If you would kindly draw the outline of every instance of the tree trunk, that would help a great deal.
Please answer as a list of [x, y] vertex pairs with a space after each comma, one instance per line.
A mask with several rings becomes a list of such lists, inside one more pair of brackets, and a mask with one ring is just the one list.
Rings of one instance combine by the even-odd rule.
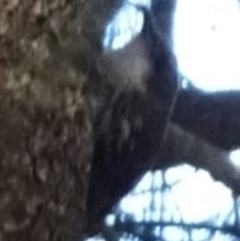
[[120, 1], [81, 1], [53, 0], [49, 1], [39, 0], [9, 0], [0, 2], [0, 149], [0, 241], [31, 241], [80, 240], [83, 236], [86, 219], [86, 199], [93, 146], [92, 129], [92, 122], [94, 114], [94, 100], [89, 98], [89, 91], [86, 87], [88, 80], [87, 71], [95, 53], [100, 50], [99, 40], [106, 20]]

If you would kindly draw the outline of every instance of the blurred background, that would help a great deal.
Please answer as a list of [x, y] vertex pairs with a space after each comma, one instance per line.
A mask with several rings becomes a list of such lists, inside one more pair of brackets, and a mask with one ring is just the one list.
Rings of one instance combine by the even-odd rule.
[[[164, 171], [147, 172], [135, 188], [121, 200], [119, 204], [106, 218], [105, 238], [100, 236], [89, 239], [86, 241], [101, 241], [105, 240], [116, 241], [224, 241], [235, 241], [240, 240], [240, 200], [233, 199], [231, 190], [219, 182], [214, 181], [206, 171], [195, 169], [187, 164]], [[240, 2], [236, 0], [178, 0], [174, 17], [173, 40], [174, 51], [178, 59], [179, 71], [186, 79], [183, 83], [183, 88], [188, 88], [189, 82], [196, 87], [208, 92], [221, 91], [240, 89]], [[142, 4], [149, 7], [152, 1], [129, 0], [122, 7], [107, 27], [104, 42], [105, 50], [114, 50], [122, 47], [141, 31], [143, 20], [142, 13], [137, 11], [129, 2]], [[235, 150], [229, 154], [233, 162], [240, 167], [240, 150]]]

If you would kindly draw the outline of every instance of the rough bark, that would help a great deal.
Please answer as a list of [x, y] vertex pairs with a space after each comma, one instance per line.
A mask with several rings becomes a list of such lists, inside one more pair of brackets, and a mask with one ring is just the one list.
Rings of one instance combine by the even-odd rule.
[[41, 0], [9, 0], [0, 2], [0, 166], [1, 170], [0, 183], [0, 241], [14, 241], [19, 240], [30, 241], [79, 240], [83, 237], [86, 218], [86, 202], [89, 172], [91, 165], [91, 157], [93, 146], [92, 127], [94, 112], [94, 99], [88, 98], [90, 89], [85, 87], [89, 81], [87, 71], [92, 63], [93, 57], [100, 49], [100, 39], [104, 24], [120, 1], [81, 1], [53, 0], [49, 1]]

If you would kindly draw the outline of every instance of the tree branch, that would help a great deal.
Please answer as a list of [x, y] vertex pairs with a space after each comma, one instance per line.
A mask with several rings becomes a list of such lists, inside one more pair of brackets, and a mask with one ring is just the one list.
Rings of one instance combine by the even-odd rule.
[[240, 147], [240, 91], [230, 91], [222, 92], [206, 93], [197, 89], [187, 89], [180, 92], [175, 108], [172, 119], [172, 121], [183, 128], [208, 141], [218, 147], [225, 150], [231, 150]]

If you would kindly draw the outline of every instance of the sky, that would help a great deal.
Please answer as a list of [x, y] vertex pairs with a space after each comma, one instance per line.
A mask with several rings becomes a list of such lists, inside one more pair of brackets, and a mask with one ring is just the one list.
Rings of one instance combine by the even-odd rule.
[[196, 86], [205, 90], [210, 91], [233, 89], [240, 89], [240, 15], [239, 0], [179, 0], [178, 3], [175, 16], [175, 27], [173, 32], [175, 45], [175, 52], [178, 57], [179, 68], [181, 72], [193, 81]]

